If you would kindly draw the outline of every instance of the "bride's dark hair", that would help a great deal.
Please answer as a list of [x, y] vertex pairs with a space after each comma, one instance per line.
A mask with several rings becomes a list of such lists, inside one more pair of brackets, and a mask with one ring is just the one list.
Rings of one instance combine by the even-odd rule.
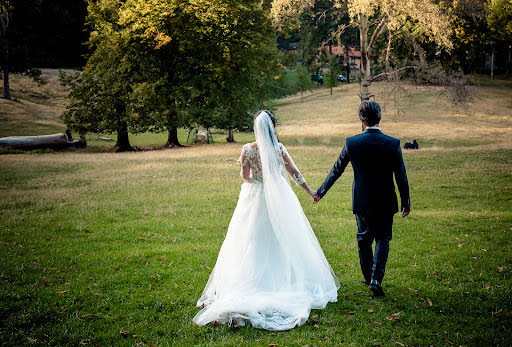
[[261, 110], [257, 112], [254, 117], [254, 120], [256, 120], [256, 119], [261, 113], [266, 112], [269, 116], [273, 124], [274, 128], [276, 127], [276, 120], [272, 113], [270, 111], [266, 110]]

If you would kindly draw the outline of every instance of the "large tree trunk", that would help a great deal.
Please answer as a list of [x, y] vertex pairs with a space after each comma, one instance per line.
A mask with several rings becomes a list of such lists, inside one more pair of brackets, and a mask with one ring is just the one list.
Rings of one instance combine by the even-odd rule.
[[178, 137], [177, 127], [169, 127], [168, 130], [168, 138], [166, 143], [163, 147], [169, 148], [178, 147], [183, 147], [180, 143]]
[[360, 69], [361, 75], [361, 101], [368, 100], [370, 96], [369, 87], [370, 69], [370, 65], [368, 43], [368, 19], [366, 15], [360, 13], [359, 18], [360, 44], [361, 56], [361, 65]]
[[66, 135], [62, 133], [47, 135], [35, 136], [13, 136], [0, 138], [0, 147], [8, 147], [16, 149], [30, 150], [43, 148], [47, 148], [56, 149], [69, 147], [75, 144], [78, 141], [69, 141]]
[[[4, 98], [10, 100], [11, 100], [9, 80], [9, 71], [8, 56], [9, 54], [8, 49], [7, 38], [5, 38], [5, 49], [2, 53], [1, 61], [2, 65], [1, 67], [3, 72], [4, 88]], [[9, 13], [5, 12], [0, 18], [0, 37], [7, 37], [7, 31], [9, 24]]]
[[8, 100], [11, 100], [10, 90], [9, 79], [9, 75], [8, 54], [8, 49], [6, 48], [3, 55], [2, 64], [4, 92], [4, 96], [3, 97]]
[[226, 139], [228, 143], [231, 143], [235, 142], [234, 136], [234, 132], [233, 129], [228, 129], [228, 137]]
[[116, 152], [134, 151], [129, 142], [128, 129], [127, 124], [125, 121], [121, 121], [119, 124], [117, 132], [117, 141], [115, 146], [116, 148]]
[[115, 147], [117, 152], [134, 151], [129, 142], [129, 139], [127, 122], [122, 120], [126, 113], [126, 106], [123, 101], [119, 101], [115, 106], [116, 112], [118, 117], [117, 132], [117, 141]]

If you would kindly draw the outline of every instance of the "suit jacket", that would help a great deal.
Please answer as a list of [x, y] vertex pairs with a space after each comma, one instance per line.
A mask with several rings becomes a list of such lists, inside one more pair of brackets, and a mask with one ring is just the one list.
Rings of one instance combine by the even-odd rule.
[[399, 140], [384, 134], [379, 129], [366, 129], [363, 133], [348, 138], [336, 162], [324, 182], [318, 190], [318, 194], [323, 197], [343, 172], [349, 162], [351, 163], [354, 171], [354, 176], [352, 192], [352, 209], [354, 214], [364, 214], [369, 216], [394, 214], [399, 211], [393, 176], [393, 173], [400, 193], [402, 207], [410, 207], [410, 199], [408, 182]]

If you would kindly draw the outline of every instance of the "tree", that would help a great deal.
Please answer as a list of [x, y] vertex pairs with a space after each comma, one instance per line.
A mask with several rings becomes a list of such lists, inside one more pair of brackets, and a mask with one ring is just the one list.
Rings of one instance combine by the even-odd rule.
[[[367, 100], [371, 96], [369, 87], [372, 80], [370, 60], [372, 56], [374, 47], [378, 39], [387, 31], [392, 33], [400, 32], [405, 22], [413, 23], [413, 31], [409, 34], [418, 36], [423, 40], [430, 40], [447, 49], [452, 47], [449, 35], [449, 20], [443, 8], [430, 0], [377, 0], [373, 1], [363, 0], [349, 0], [345, 2], [341, 0], [335, 0], [330, 4], [333, 10], [340, 10], [347, 9], [353, 24], [358, 26], [360, 39], [361, 61], [361, 100]], [[272, 15], [278, 28], [282, 28], [287, 25], [297, 25], [300, 15], [312, 9], [317, 0], [302, 1], [296, 0], [273, 0]], [[338, 30], [344, 30], [343, 25]], [[391, 74], [388, 70], [385, 74]]]
[[36, 82], [44, 85], [45, 81], [41, 79], [41, 71], [33, 66], [28, 54], [31, 40], [34, 35], [31, 20], [35, 19], [40, 11], [40, 1], [18, 0], [5, 0], [0, 3], [0, 69], [2, 73], [4, 93], [2, 97], [11, 101], [9, 75], [13, 73], [18, 74], [24, 74], [30, 77]]
[[327, 57], [328, 67], [328, 71], [326, 77], [326, 84], [330, 89], [330, 95], [332, 95], [332, 89], [337, 86], [337, 78], [339, 70], [339, 65], [337, 62], [337, 60], [333, 54], [328, 53], [328, 59]]
[[512, 45], [512, 0], [490, 0], [488, 3], [488, 9], [489, 13], [488, 20], [488, 24], [492, 34], [493, 38], [504, 43], [504, 46], [508, 46], [508, 56], [506, 73], [509, 74], [511, 66], [511, 50], [510, 46]]
[[117, 141], [115, 146], [117, 151], [128, 151], [133, 150], [129, 142], [128, 131], [139, 132], [147, 130], [151, 124], [150, 120], [151, 114], [136, 105], [137, 98], [134, 89], [144, 83], [151, 74], [154, 63], [151, 56], [147, 56], [135, 46], [131, 44], [131, 39], [122, 29], [119, 25], [119, 9], [121, 5], [117, 0], [100, 0], [96, 2], [89, 2], [88, 11], [88, 21], [93, 29], [88, 43], [93, 51], [86, 64], [83, 73], [77, 73], [73, 76], [69, 76], [63, 81], [71, 87], [69, 95], [71, 102], [63, 116], [67, 125], [81, 134], [88, 132], [98, 132], [117, 133]]
[[120, 9], [120, 23], [126, 36], [130, 38], [132, 47], [143, 53], [146, 59], [151, 59], [151, 65], [142, 81], [134, 87], [135, 110], [142, 113], [151, 114], [151, 128], [156, 131], [166, 129], [168, 134], [165, 146], [169, 148], [181, 145], [178, 139], [178, 128], [187, 125], [190, 114], [187, 110], [191, 110], [190, 100], [197, 94], [193, 87], [193, 81], [205, 75], [203, 70], [209, 51], [214, 52], [214, 47], [206, 40], [207, 26], [202, 26], [199, 13], [205, 10], [205, 5], [200, 2], [194, 2], [183, 0], [128, 0]]
[[211, 103], [215, 105], [215, 112], [217, 116], [215, 126], [224, 129], [228, 130], [227, 142], [234, 142], [234, 130], [240, 130], [245, 131], [252, 128], [252, 119], [251, 114], [260, 109], [269, 107], [266, 103], [273, 92], [273, 85], [271, 81], [275, 78], [280, 78], [280, 73], [285, 67], [279, 64], [274, 30], [267, 12], [263, 9], [259, 0], [250, 0], [242, 2], [235, 0], [229, 1], [223, 0], [212, 2], [216, 5], [208, 13], [208, 25], [224, 39], [217, 43], [218, 49], [224, 53], [217, 60], [211, 59], [213, 75], [206, 90], [210, 90], [209, 94], [213, 99]]
[[303, 93], [311, 88], [312, 84], [310, 74], [308, 70], [305, 66], [301, 64], [296, 69], [298, 81], [298, 86], [301, 92], [301, 101], [303, 98]]
[[462, 68], [465, 73], [470, 73], [483, 72], [483, 65], [486, 41], [489, 37], [489, 29], [487, 23], [488, 10], [484, 1], [480, 0], [452, 0], [447, 2], [447, 7], [449, 8], [451, 21], [450, 27], [453, 45], [453, 50], [449, 54], [442, 54], [441, 59], [450, 67], [455, 70]]
[[176, 134], [179, 126], [191, 127], [194, 123], [209, 128], [214, 126], [227, 129], [229, 134], [228, 141], [233, 140], [233, 130], [246, 130], [252, 122], [248, 114], [263, 105], [271, 91], [263, 86], [266, 80], [273, 77], [277, 68], [276, 61], [275, 35], [271, 23], [260, 2], [255, 0], [240, 1], [230, 0], [198, 0], [194, 1], [180, 0], [128, 0], [121, 8], [120, 23], [136, 45], [156, 62], [153, 77], [135, 90], [139, 100], [138, 105], [154, 115], [155, 128], [163, 127], [168, 129], [168, 146], [179, 145]]
[[491, 29], [497, 38], [504, 40], [508, 40], [512, 39], [512, 0], [490, 0], [488, 3], [488, 8], [489, 12], [488, 19], [488, 23]]

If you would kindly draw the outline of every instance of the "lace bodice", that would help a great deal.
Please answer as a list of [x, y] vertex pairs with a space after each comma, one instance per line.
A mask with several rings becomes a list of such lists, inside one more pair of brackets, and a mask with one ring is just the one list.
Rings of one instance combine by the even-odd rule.
[[[258, 148], [251, 147], [249, 142], [242, 147], [241, 155], [237, 161], [242, 164], [241, 176], [243, 180], [250, 182], [252, 179], [263, 183], [263, 179], [261, 165]], [[284, 161], [286, 170], [294, 182], [298, 185], [305, 183], [305, 181], [302, 175], [295, 165], [292, 159], [289, 155], [284, 145], [279, 143], [280, 150]], [[250, 168], [250, 170], [244, 169], [248, 167]]]

